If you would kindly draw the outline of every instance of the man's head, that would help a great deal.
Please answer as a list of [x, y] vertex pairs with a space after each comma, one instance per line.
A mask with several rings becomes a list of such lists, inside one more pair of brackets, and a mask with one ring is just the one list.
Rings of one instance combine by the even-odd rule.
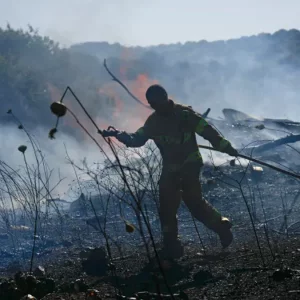
[[149, 87], [146, 92], [146, 98], [149, 104], [153, 109], [159, 113], [165, 113], [169, 108], [170, 101], [169, 101], [167, 92], [166, 91], [163, 87], [157, 84], [156, 84]]

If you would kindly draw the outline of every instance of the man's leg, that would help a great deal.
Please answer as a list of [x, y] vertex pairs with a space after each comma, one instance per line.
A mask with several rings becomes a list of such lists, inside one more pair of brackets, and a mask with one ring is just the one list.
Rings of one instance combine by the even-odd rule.
[[180, 184], [180, 179], [176, 173], [172, 172], [168, 172], [163, 170], [159, 183], [159, 198], [160, 206], [159, 211], [162, 233], [163, 231], [163, 239], [165, 255], [170, 258], [176, 258], [182, 256], [182, 250], [181, 244], [178, 238], [178, 234], [177, 211], [181, 201]]
[[220, 238], [222, 246], [225, 248], [231, 244], [233, 237], [230, 229], [231, 225], [230, 221], [226, 218], [222, 217], [220, 213], [202, 197], [202, 192], [201, 185], [199, 177], [200, 175], [201, 165], [197, 163], [190, 163], [183, 168], [181, 176], [182, 176], [183, 200], [187, 206], [194, 217], [201, 222], [208, 228], [212, 230], [218, 234]]

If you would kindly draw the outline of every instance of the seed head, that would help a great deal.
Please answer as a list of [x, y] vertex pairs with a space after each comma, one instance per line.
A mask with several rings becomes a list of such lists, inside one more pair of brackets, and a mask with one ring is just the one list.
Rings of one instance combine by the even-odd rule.
[[59, 102], [53, 102], [50, 107], [51, 110], [53, 114], [54, 114], [59, 117], [61, 117], [65, 115], [67, 111], [67, 108], [63, 103]]
[[57, 129], [56, 128], [52, 128], [49, 132], [48, 136], [49, 136], [50, 139], [55, 139], [55, 136], [54, 136], [57, 131]]
[[22, 145], [18, 147], [18, 150], [24, 154], [27, 149], [27, 146], [23, 145]]
[[135, 229], [133, 225], [128, 223], [127, 222], [125, 228], [128, 233], [130, 233], [134, 232]]

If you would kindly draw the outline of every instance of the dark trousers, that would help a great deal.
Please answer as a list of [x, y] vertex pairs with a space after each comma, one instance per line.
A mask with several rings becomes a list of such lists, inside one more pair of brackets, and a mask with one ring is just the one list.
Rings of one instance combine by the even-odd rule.
[[169, 171], [167, 166], [163, 166], [163, 170], [159, 181], [160, 215], [160, 219], [165, 246], [169, 246], [178, 240], [178, 234], [177, 211], [179, 207], [181, 199], [183, 200], [193, 216], [207, 227], [217, 233], [220, 230], [222, 215], [202, 197], [202, 192], [200, 180], [199, 180], [202, 164], [197, 162], [185, 164], [179, 171]]

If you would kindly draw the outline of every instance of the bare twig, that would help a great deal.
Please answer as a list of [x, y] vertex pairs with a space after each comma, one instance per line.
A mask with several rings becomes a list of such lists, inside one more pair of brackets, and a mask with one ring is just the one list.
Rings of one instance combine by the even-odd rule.
[[120, 84], [131, 97], [140, 104], [144, 107], [145, 107], [152, 110], [152, 108], [150, 106], [146, 105], [140, 100], [130, 92], [130, 90], [117, 78], [116, 77], [108, 68], [106, 63], [106, 59], [104, 59], [104, 64], [103, 62], [104, 67], [111, 77], [112, 77], [113, 81], [115, 81]]

